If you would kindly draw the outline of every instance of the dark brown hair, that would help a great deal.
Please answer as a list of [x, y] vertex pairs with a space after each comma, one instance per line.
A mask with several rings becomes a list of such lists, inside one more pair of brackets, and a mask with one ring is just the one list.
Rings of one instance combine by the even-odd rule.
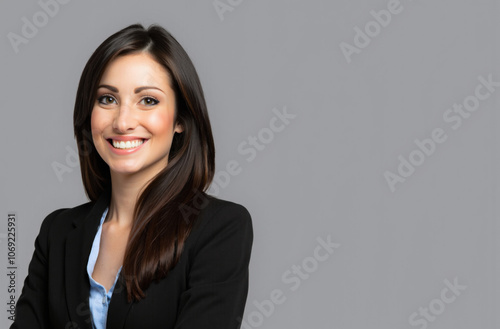
[[165, 68], [169, 75], [176, 99], [175, 122], [182, 125], [183, 131], [174, 135], [169, 155], [168, 164], [162, 171], [151, 180], [138, 199], [134, 213], [134, 222], [130, 233], [120, 277], [125, 280], [128, 300], [139, 300], [145, 297], [144, 291], [151, 283], [164, 277], [178, 262], [185, 242], [195, 222], [198, 211], [183, 211], [183, 209], [197, 209], [195, 198], [204, 195], [214, 176], [214, 165], [215, 150], [211, 128], [203, 92], [197, 73], [187, 53], [171, 34], [158, 25], [152, 25], [147, 29], [138, 23], [127, 27], [110, 36], [96, 49], [85, 66], [79, 83], [74, 110], [74, 131], [77, 142], [83, 183], [87, 195], [91, 201], [95, 201], [104, 193], [108, 193], [111, 189], [110, 169], [97, 152], [91, 137], [91, 114], [96, 100], [97, 86], [108, 63], [117, 57], [140, 52], [146, 52]]

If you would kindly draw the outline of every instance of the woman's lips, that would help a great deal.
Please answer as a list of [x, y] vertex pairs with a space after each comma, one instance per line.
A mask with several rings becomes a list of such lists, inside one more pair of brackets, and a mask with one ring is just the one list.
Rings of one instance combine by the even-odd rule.
[[149, 139], [142, 139], [138, 138], [138, 139], [125, 140], [107, 139], [108, 143], [109, 144], [111, 149], [114, 153], [121, 154], [129, 154], [134, 152], [140, 149], [148, 140]]
[[142, 139], [137, 139], [128, 141], [111, 140], [112, 142], [113, 147], [119, 149], [128, 149], [135, 148], [143, 144], [144, 140]]

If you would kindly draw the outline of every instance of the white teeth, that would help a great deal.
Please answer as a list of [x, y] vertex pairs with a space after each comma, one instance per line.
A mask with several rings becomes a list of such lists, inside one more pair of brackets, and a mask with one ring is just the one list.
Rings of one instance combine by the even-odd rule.
[[143, 140], [137, 140], [129, 141], [123, 142], [125, 141], [120, 141], [112, 140], [113, 147], [120, 149], [128, 149], [135, 148], [143, 144]]

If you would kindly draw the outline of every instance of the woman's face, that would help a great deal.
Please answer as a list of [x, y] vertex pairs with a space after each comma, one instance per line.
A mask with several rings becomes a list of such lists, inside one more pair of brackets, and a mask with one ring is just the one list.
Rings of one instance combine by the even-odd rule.
[[111, 173], [128, 175], [138, 174], [149, 179], [166, 167], [173, 137], [175, 132], [182, 133], [182, 126], [174, 125], [175, 107], [176, 103], [174, 92], [170, 85], [170, 78], [166, 70], [147, 53], [139, 53], [119, 57], [108, 64], [99, 83], [96, 98], [91, 117], [91, 126], [93, 142], [102, 159], [109, 165]]

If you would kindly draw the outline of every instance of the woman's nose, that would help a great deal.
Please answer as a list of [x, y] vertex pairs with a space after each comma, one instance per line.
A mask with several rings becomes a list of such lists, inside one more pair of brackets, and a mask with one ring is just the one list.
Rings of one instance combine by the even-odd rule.
[[116, 132], [121, 133], [126, 133], [134, 130], [137, 126], [137, 119], [135, 118], [133, 109], [129, 105], [125, 104], [121, 104], [118, 109], [115, 117], [113, 123], [113, 128]]

